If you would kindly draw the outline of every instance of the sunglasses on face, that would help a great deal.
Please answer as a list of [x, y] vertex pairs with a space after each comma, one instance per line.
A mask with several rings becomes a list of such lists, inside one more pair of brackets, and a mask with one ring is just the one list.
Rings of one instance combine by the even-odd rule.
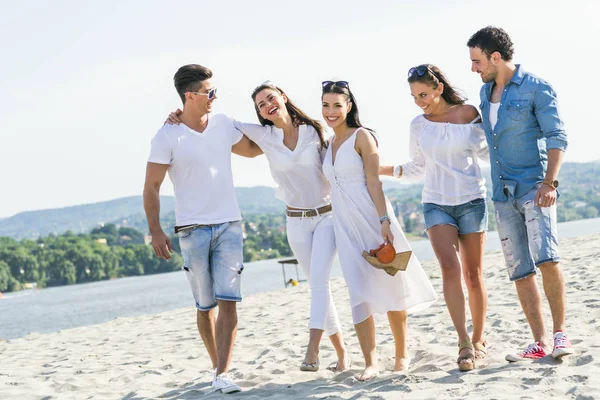
[[420, 77], [424, 76], [427, 72], [431, 72], [433, 75], [433, 71], [431, 71], [427, 65], [418, 65], [420, 66], [410, 68], [408, 72], [408, 77], [410, 77], [416, 74], [419, 78]]
[[198, 92], [191, 92], [191, 93], [199, 95], [203, 95], [207, 96], [209, 100], [211, 100], [216, 96], [217, 92], [217, 88], [212, 88], [208, 93]]
[[322, 84], [322, 88], [325, 89], [326, 89], [332, 86], [336, 86], [342, 88], [348, 88], [349, 86], [349, 82], [345, 81], [333, 81], [329, 80], [327, 81], [323, 81]]

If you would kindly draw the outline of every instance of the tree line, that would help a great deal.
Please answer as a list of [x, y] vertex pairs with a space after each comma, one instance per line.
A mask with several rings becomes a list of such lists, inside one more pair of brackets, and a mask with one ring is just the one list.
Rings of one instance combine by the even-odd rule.
[[83, 283], [129, 276], [133, 276], [169, 272], [180, 269], [183, 263], [179, 254], [175, 253], [170, 260], [160, 259], [154, 255], [152, 247], [144, 244], [144, 235], [131, 228], [118, 228], [114, 225], [108, 225], [94, 229], [90, 234], [75, 235], [70, 232], [60, 235], [52, 235], [34, 240], [26, 240], [19, 241], [6, 237], [0, 237], [0, 293], [19, 290], [29, 283], [34, 283], [39, 287], [47, 287]]

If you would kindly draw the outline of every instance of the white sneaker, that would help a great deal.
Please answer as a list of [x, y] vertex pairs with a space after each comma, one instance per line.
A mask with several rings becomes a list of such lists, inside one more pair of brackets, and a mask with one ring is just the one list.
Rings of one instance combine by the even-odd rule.
[[216, 391], [220, 390], [223, 394], [227, 394], [239, 392], [243, 389], [239, 386], [229, 379], [228, 373], [223, 373], [217, 376], [216, 376], [212, 383], [212, 388]]

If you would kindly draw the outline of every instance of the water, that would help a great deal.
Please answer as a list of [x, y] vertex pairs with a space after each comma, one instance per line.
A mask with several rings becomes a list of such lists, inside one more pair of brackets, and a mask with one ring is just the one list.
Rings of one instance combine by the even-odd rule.
[[[185, 277], [181, 271], [165, 274], [137, 277], [122, 278], [117, 280], [18, 292], [5, 294], [0, 301], [0, 338], [5, 340], [21, 337], [33, 332], [46, 333], [81, 326], [101, 323], [119, 317], [129, 317], [162, 312], [184, 307], [193, 307], [193, 300]], [[281, 267], [274, 259], [246, 264], [242, 286], [243, 295], [247, 296], [255, 293], [279, 290], [284, 287]], [[600, 232], [600, 218], [568, 222], [559, 224], [559, 234], [561, 239], [591, 234]], [[421, 261], [432, 260], [434, 255], [428, 240], [412, 242], [413, 251]], [[496, 232], [490, 232], [486, 245], [486, 251], [498, 250], [501, 246]], [[332, 272], [332, 277], [343, 276], [336, 257]], [[296, 278], [294, 266], [286, 266], [286, 278]], [[305, 279], [299, 268], [300, 279]]]

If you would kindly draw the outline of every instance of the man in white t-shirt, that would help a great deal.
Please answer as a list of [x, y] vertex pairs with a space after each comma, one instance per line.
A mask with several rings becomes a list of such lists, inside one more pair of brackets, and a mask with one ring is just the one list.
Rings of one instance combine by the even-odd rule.
[[[171, 242], [159, 224], [160, 198], [158, 193], [167, 171], [174, 187], [176, 204], [176, 224], [175, 231], [178, 235], [184, 263], [183, 268], [190, 284], [197, 308], [197, 326], [214, 368], [213, 388], [224, 393], [232, 393], [242, 390], [227, 375], [237, 328], [236, 302], [242, 301], [240, 284], [243, 262], [241, 215], [237, 202], [233, 183], [231, 163], [231, 152], [247, 157], [254, 157], [263, 153], [259, 147], [234, 128], [233, 119], [223, 114], [211, 114], [212, 104], [217, 97], [216, 90], [212, 83], [212, 71], [200, 65], [192, 64], [181, 67], [174, 76], [175, 87], [183, 102], [182, 125], [164, 125], [153, 138], [150, 156], [148, 160], [144, 190], [144, 206], [155, 252], [158, 257], [169, 259], [172, 251]], [[219, 308], [218, 319], [215, 310], [217, 304]]]

